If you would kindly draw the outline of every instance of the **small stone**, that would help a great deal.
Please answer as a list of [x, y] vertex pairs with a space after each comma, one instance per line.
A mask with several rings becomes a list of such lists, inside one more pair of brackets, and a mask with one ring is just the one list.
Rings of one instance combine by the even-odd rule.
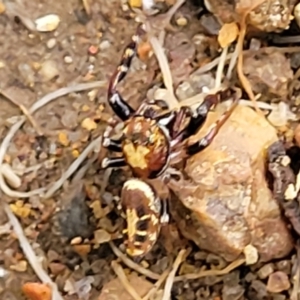
[[82, 121], [81, 126], [85, 129], [86, 129], [90, 131], [95, 129], [97, 128], [97, 124], [90, 118], [86, 118]]
[[22, 260], [17, 263], [18, 264], [12, 265], [10, 267], [10, 269], [18, 272], [25, 272], [27, 269], [27, 261], [23, 260]]
[[76, 158], [80, 155], [79, 151], [75, 149], [76, 150], [72, 150], [72, 154], [74, 158]]
[[76, 237], [72, 239], [70, 243], [72, 245], [76, 245], [81, 244], [82, 240], [82, 238], [80, 237]]
[[54, 78], [59, 75], [59, 70], [58, 70], [56, 62], [52, 60], [47, 60], [43, 62], [39, 71], [39, 73], [43, 78], [44, 81], [49, 81], [53, 79]]
[[46, 45], [48, 49], [52, 49], [56, 46], [57, 42], [55, 38], [52, 38], [48, 40]]
[[94, 231], [94, 235], [95, 243], [98, 244], [102, 244], [110, 241], [111, 239], [111, 235], [106, 231], [102, 229], [101, 229]]
[[71, 143], [70, 142], [66, 133], [62, 132], [60, 132], [59, 135], [59, 141], [62, 145], [66, 147], [67, 146]]
[[59, 263], [50, 263], [49, 266], [50, 269], [52, 274], [55, 275], [57, 275], [63, 272], [66, 268], [67, 267], [63, 264]]
[[289, 260], [283, 260], [281, 261], [280, 261], [276, 263], [276, 267], [278, 271], [281, 271], [287, 274], [288, 276], [291, 272], [291, 261]]
[[0, 14], [4, 13], [6, 9], [6, 8], [3, 2], [1, 0], [0, 3]]
[[289, 289], [291, 285], [288, 277], [287, 274], [284, 273], [280, 271], [277, 271], [270, 275], [267, 284], [267, 290], [272, 293], [281, 293], [281, 292]]
[[142, 1], [140, 0], [129, 0], [129, 5], [132, 7], [136, 8], [140, 8], [142, 5]]
[[64, 62], [68, 64], [70, 64], [74, 61], [73, 60], [71, 56], [65, 56], [64, 58]]
[[88, 53], [92, 55], [94, 55], [98, 53], [99, 48], [97, 46], [91, 45], [88, 49]]
[[181, 17], [177, 19], [176, 22], [177, 25], [183, 27], [187, 25], [188, 23], [187, 19], [183, 17]]
[[60, 19], [58, 15], [54, 14], [49, 14], [35, 20], [36, 27], [37, 31], [42, 32], [50, 32], [56, 30], [60, 22]]
[[99, 46], [100, 51], [101, 50], [105, 50], [108, 49], [111, 45], [111, 43], [107, 40], [105, 40], [101, 42]]
[[258, 260], [258, 252], [256, 248], [250, 244], [244, 248], [244, 252], [243, 250], [246, 260], [246, 264], [248, 265], [255, 264]]
[[26, 296], [27, 299], [42, 300], [51, 300], [52, 298], [52, 293], [51, 289], [49, 285], [44, 283], [28, 282], [22, 286], [22, 291]]
[[81, 245], [73, 245], [73, 248], [75, 252], [81, 256], [86, 256], [91, 250], [91, 245], [87, 244], [83, 244]]
[[272, 263], [268, 263], [270, 264], [267, 264], [262, 267], [257, 271], [257, 275], [258, 275], [260, 279], [264, 279], [268, 277], [268, 276], [274, 272], [274, 265]]

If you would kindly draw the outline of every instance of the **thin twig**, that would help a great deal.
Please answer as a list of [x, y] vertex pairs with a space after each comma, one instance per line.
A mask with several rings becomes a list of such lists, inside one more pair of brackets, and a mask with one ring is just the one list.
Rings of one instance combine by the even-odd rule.
[[159, 64], [163, 78], [164, 84], [166, 87], [168, 91], [169, 95], [168, 99], [169, 101], [170, 108], [175, 107], [178, 105], [178, 101], [175, 96], [174, 91], [172, 75], [170, 69], [168, 61], [163, 48], [160, 44], [157, 38], [149, 34], [149, 41], [155, 54]]
[[180, 265], [184, 260], [185, 259], [187, 250], [186, 249], [182, 249], [184, 250], [181, 250], [176, 258], [174, 263], [172, 267], [172, 271], [170, 272], [166, 281], [164, 292], [162, 300], [170, 300], [171, 298], [171, 291], [174, 281], [175, 276], [178, 269]]
[[234, 261], [225, 268], [221, 270], [208, 270], [200, 271], [199, 273], [187, 274], [175, 277], [174, 282], [182, 281], [187, 280], [192, 280], [201, 278], [209, 276], [219, 276], [227, 274], [241, 265], [245, 263], [245, 258], [241, 258]]
[[118, 277], [121, 283], [126, 290], [131, 296], [134, 300], [142, 300], [142, 299], [135, 290], [130, 283], [125, 274], [121, 266], [116, 261], [112, 261], [111, 264], [112, 267], [114, 271]]
[[22, 112], [27, 118], [32, 125], [34, 129], [35, 129], [38, 134], [38, 135], [42, 136], [43, 134], [43, 132], [39, 125], [37, 124], [35, 120], [29, 112], [27, 108], [24, 105], [20, 104], [7, 93], [5, 91], [1, 90], [0, 89], [0, 93], [6, 98], [19, 108]]
[[[45, 190], [45, 188], [38, 189], [28, 192], [21, 192], [10, 189], [7, 185], [3, 177], [1, 169], [2, 164], [7, 150], [12, 139], [16, 133], [26, 120], [27, 117], [21, 116], [19, 121], [12, 126], [3, 140], [0, 146], [0, 189], [7, 195], [11, 197], [20, 198], [28, 198], [34, 195], [42, 194]], [[52, 101], [58, 98], [66, 95], [70, 93], [78, 92], [91, 89], [98, 88], [105, 85], [105, 81], [98, 81], [94, 82], [81, 84], [77, 84], [73, 86], [62, 88], [53, 92], [48, 94], [40, 99], [29, 109], [30, 115], [40, 108]]]
[[64, 300], [60, 293], [59, 293], [58, 289], [56, 285], [42, 267], [39, 259], [38, 259], [25, 235], [23, 230], [18, 220], [13, 213], [7, 203], [2, 200], [2, 206], [4, 209], [16, 235], [19, 241], [20, 246], [23, 252], [35, 273], [44, 284], [49, 284], [52, 289], [52, 300]]
[[101, 136], [91, 142], [85, 149], [76, 159], [62, 175], [59, 180], [56, 181], [51, 188], [47, 191], [43, 197], [46, 199], [52, 197], [52, 196], [63, 184], [78, 168], [80, 165], [86, 158], [95, 148], [99, 144], [101, 144], [102, 136]]
[[217, 70], [216, 74], [215, 87], [216, 89], [220, 88], [221, 85], [223, 72], [225, 64], [228, 51], [228, 47], [227, 45], [224, 49], [223, 47], [222, 55], [221, 53], [220, 59]]
[[143, 298], [143, 300], [147, 300], [151, 298], [159, 289], [168, 276], [170, 272], [170, 270], [168, 269], [164, 271], [160, 277], [159, 280], [157, 280], [153, 287]]
[[242, 85], [247, 93], [247, 94], [249, 98], [253, 103], [256, 111], [262, 115], [263, 115], [261, 111], [258, 107], [256, 103], [255, 96], [253, 92], [250, 84], [246, 76], [244, 75], [243, 70], [243, 44], [246, 32], [247, 27], [246, 18], [247, 18], [249, 13], [264, 2], [267, 0], [257, 0], [259, 1], [254, 1], [254, 2], [251, 7], [250, 7], [244, 12], [243, 13], [240, 23], [240, 31], [236, 47], [238, 52], [237, 73]]
[[146, 269], [139, 265], [135, 263], [131, 260], [116, 247], [112, 241], [110, 241], [109, 244], [112, 250], [116, 256], [122, 260], [125, 265], [139, 273], [151, 279], [158, 280], [160, 279], [161, 275], [155, 273], [151, 271]]

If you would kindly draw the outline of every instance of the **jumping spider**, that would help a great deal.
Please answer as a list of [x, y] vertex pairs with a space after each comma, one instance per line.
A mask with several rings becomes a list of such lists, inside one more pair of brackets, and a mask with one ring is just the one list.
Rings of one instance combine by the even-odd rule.
[[103, 159], [101, 168], [111, 168], [129, 166], [135, 179], [130, 179], [123, 187], [121, 199], [126, 215], [128, 226], [128, 244], [127, 253], [131, 256], [139, 256], [149, 251], [157, 237], [161, 222], [166, 221], [166, 211], [162, 207], [153, 187], [144, 181], [157, 178], [167, 180], [166, 170], [182, 161], [182, 160], [203, 150], [211, 143], [221, 127], [231, 114], [238, 103], [237, 97], [235, 97], [231, 106], [210, 129], [206, 135], [198, 141], [192, 144], [187, 144], [188, 138], [196, 134], [205, 122], [209, 111], [220, 101], [232, 96], [232, 90], [227, 90], [206, 96], [204, 100], [194, 111], [188, 106], [182, 106], [170, 111], [168, 105], [164, 100], [146, 100], [135, 110], [122, 98], [117, 89], [117, 85], [126, 75], [130, 67], [132, 59], [137, 53], [137, 48], [142, 32], [141, 26], [139, 27], [131, 42], [124, 51], [120, 64], [111, 78], [108, 89], [108, 102], [114, 112], [124, 123], [121, 136], [117, 139], [109, 138], [107, 131], [103, 140], [103, 146], [109, 150], [120, 153], [121, 156]]

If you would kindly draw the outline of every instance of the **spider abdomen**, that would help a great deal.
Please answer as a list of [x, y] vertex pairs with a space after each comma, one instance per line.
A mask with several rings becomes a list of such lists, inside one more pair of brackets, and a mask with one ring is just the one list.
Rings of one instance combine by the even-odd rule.
[[157, 240], [161, 227], [160, 221], [161, 213], [161, 201], [159, 197], [157, 197], [155, 190], [147, 183], [138, 179], [129, 179], [123, 186], [121, 194], [121, 204], [126, 216], [127, 227], [124, 231], [127, 237], [126, 243], [127, 254], [132, 257], [141, 257], [150, 251]]

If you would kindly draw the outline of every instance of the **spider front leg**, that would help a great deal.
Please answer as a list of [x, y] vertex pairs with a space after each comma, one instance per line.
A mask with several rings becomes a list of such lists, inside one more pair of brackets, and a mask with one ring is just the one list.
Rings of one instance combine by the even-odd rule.
[[127, 165], [124, 157], [115, 157], [111, 158], [104, 158], [101, 163], [101, 168], [103, 169], [112, 168], [116, 168], [125, 167]]
[[[173, 142], [171, 143], [173, 147], [193, 135], [197, 133], [203, 125], [207, 118], [209, 111], [217, 104], [222, 101], [231, 97], [232, 95], [232, 90], [228, 89], [227, 90], [218, 92], [219, 93], [207, 95], [199, 106], [194, 113], [191, 111], [190, 107], [182, 107], [174, 123], [172, 133]], [[181, 126], [184, 121], [186, 117], [190, 117], [190, 120], [187, 126], [183, 129], [181, 129]], [[234, 97], [238, 97], [235, 94]]]
[[214, 123], [207, 134], [197, 142], [188, 146], [185, 152], [189, 155], [193, 155], [203, 150], [208, 146], [209, 146], [212, 141], [219, 131], [222, 126], [231, 115], [238, 103], [239, 98], [235, 95], [233, 102], [229, 109], [223, 114], [222, 115], [219, 120]]
[[143, 29], [139, 26], [136, 33], [132, 38], [132, 40], [127, 46], [123, 53], [121, 61], [117, 69], [114, 73], [110, 80], [108, 90], [108, 101], [115, 114], [122, 120], [125, 121], [133, 114], [136, 112], [122, 97], [117, 90], [117, 84], [124, 79], [130, 67], [133, 58], [137, 53], [137, 46], [140, 39], [140, 36], [144, 33]]

